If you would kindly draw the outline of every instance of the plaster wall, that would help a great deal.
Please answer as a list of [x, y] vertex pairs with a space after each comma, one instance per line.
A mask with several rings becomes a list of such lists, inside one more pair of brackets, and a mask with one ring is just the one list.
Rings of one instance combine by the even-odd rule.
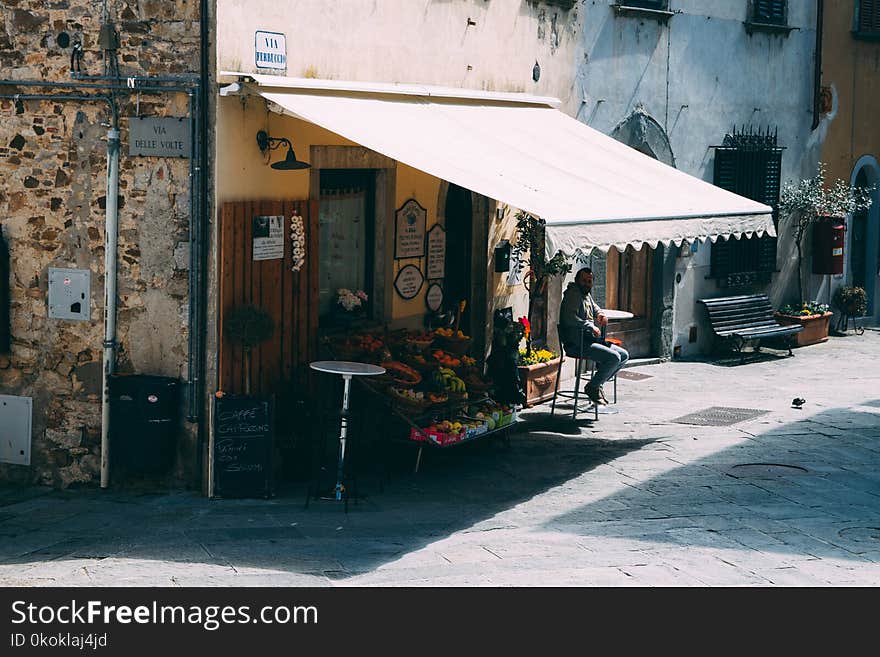
[[[270, 162], [283, 158], [283, 148], [263, 155], [257, 146], [255, 135], [258, 130], [266, 130], [271, 135], [282, 135], [291, 139], [299, 157], [306, 160], [313, 146], [355, 146], [352, 142], [311, 123], [269, 111], [264, 100], [257, 97], [228, 97], [219, 99], [217, 117], [217, 147], [222, 156], [217, 158], [217, 205], [227, 201], [246, 199], [307, 199], [309, 195], [309, 171], [281, 171], [270, 168]], [[512, 239], [516, 223], [510, 210], [501, 221], [494, 218], [494, 203], [477, 213], [474, 220], [485, 222], [489, 237], [486, 243], [473, 246], [485, 250], [483, 255], [488, 271], [481, 274], [475, 271], [473, 276], [486, 277], [488, 299], [494, 299], [497, 308], [516, 303], [521, 314], [525, 314], [526, 294], [522, 285], [508, 286], [505, 275], [493, 273], [492, 249], [503, 238]], [[440, 179], [398, 162], [395, 171], [395, 208], [400, 208], [409, 198], [414, 198], [427, 210], [426, 231], [438, 222], [442, 223], [446, 187]], [[392, 315], [389, 319], [394, 325], [421, 326], [426, 309], [425, 302], [426, 284], [415, 298], [407, 300], [392, 292], [394, 277], [399, 267], [411, 261], [401, 261], [394, 264], [391, 280], [385, 280], [385, 288], [392, 298]], [[385, 233], [390, 240], [394, 234], [394, 215], [376, 217], [377, 221], [385, 221]], [[460, 246], [447, 242], [447, 250], [454, 253]], [[386, 245], [386, 253], [393, 256], [390, 245]]]
[[[839, 178], [853, 185], [860, 169], [864, 167], [869, 183], [880, 180], [880, 120], [880, 41], [859, 40], [853, 35], [854, 21], [854, 3], [825, 2], [822, 65], [822, 83], [832, 94], [832, 111], [822, 119], [827, 136], [821, 148], [821, 160], [828, 165], [827, 180], [832, 181]], [[880, 189], [875, 189], [873, 196], [874, 203], [868, 214], [867, 247], [867, 271], [869, 278], [866, 285], [874, 320], [880, 321], [880, 217]], [[814, 295], [824, 301], [830, 298], [838, 286], [852, 284], [851, 258], [854, 248], [865, 248], [864, 244], [855, 245], [852, 241], [852, 216], [847, 219], [848, 235], [846, 246], [844, 274], [832, 277], [810, 276], [809, 286]]]
[[[397, 83], [419, 83], [498, 91], [533, 93], [558, 97], [571, 109], [573, 101], [571, 81], [579, 44], [580, 4], [569, 10], [541, 0], [509, 0], [490, 2], [483, 0], [348, 0], [341, 2], [302, 0], [282, 3], [271, 0], [218, 0], [217, 70], [271, 73], [293, 77]], [[255, 61], [255, 32], [260, 29], [285, 34], [287, 46], [287, 68], [282, 70], [257, 69]], [[533, 69], [537, 61], [541, 70], [538, 82], [533, 81]]]
[[[609, 0], [595, 0], [584, 7], [583, 58], [574, 81], [580, 95], [576, 118], [608, 135], [637, 108], [641, 108], [658, 122], [668, 137], [677, 169], [711, 182], [713, 178], [714, 148], [735, 125], [777, 128], [779, 144], [784, 147], [782, 180], [797, 179], [812, 171], [818, 151], [811, 139], [812, 101], [812, 65], [815, 46], [815, 2], [789, 2], [789, 26], [796, 28], [786, 36], [759, 32], [749, 35], [744, 27], [748, 2], [680, 0], [671, 4], [676, 13], [665, 24], [642, 16], [616, 16]], [[714, 281], [708, 278], [711, 243], [699, 244], [695, 253], [676, 260], [674, 270], [681, 278], [675, 285], [671, 347], [680, 347], [681, 356], [697, 355], [708, 347], [709, 326], [695, 299], [739, 292], [719, 289]], [[780, 270], [767, 290], [775, 303], [781, 303], [796, 285], [793, 245], [784, 233], [779, 242], [777, 266]], [[690, 328], [697, 324], [697, 342], [689, 342]]]

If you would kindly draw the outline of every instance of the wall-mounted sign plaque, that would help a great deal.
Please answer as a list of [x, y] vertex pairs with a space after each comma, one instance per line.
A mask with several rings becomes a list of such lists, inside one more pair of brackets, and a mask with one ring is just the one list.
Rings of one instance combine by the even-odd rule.
[[443, 301], [443, 290], [439, 283], [432, 283], [428, 288], [426, 295], [426, 307], [432, 312], [437, 312], [441, 309]]
[[446, 235], [445, 228], [439, 224], [435, 224], [428, 232], [427, 243], [427, 279], [442, 279], [445, 275]]
[[400, 269], [394, 282], [394, 286], [399, 295], [405, 299], [411, 299], [418, 295], [424, 282], [424, 278], [420, 269], [414, 265], [406, 265]]
[[286, 38], [284, 33], [280, 33], [265, 31], [255, 31], [255, 65], [259, 68], [282, 69], [286, 69], [287, 65], [286, 54]]
[[190, 122], [184, 118], [170, 117], [161, 118], [151, 117], [129, 117], [129, 156], [177, 157], [186, 158], [191, 156]]
[[284, 257], [284, 237], [283, 232], [284, 216], [254, 216], [252, 220], [253, 254], [253, 261], [279, 259]]
[[396, 213], [395, 236], [395, 259], [424, 257], [425, 251], [426, 210], [414, 199], [409, 199]]

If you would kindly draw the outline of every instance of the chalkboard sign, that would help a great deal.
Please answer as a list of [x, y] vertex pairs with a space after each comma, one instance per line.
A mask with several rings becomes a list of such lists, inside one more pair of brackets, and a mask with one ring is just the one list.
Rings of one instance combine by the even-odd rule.
[[214, 496], [223, 498], [270, 497], [272, 492], [272, 470], [273, 428], [271, 399], [265, 397], [226, 395], [221, 398], [215, 398], [214, 417]]

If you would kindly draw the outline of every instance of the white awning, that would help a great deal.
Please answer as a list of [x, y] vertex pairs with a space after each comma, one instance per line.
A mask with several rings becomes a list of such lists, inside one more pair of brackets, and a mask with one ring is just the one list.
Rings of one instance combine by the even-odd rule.
[[222, 72], [221, 77], [243, 80], [243, 89], [266, 97], [271, 109], [314, 123], [361, 145], [427, 173], [541, 217], [547, 222], [547, 253], [559, 250], [570, 255], [580, 250], [634, 247], [736, 236], [775, 233], [769, 207], [724, 190], [661, 163], [552, 108], [554, 98], [407, 85], [322, 81]]

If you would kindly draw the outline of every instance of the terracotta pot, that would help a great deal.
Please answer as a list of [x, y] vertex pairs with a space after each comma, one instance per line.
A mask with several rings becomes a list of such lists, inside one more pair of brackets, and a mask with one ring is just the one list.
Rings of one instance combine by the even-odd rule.
[[526, 405], [530, 407], [548, 400], [552, 398], [556, 382], [560, 358], [558, 357], [544, 363], [518, 366], [518, 370], [521, 381], [526, 393]]
[[834, 313], [828, 312], [820, 315], [800, 316], [785, 315], [778, 313], [774, 315], [777, 321], [783, 325], [795, 325], [799, 324], [804, 327], [802, 331], [795, 335], [797, 346], [804, 346], [823, 342], [828, 339], [830, 320]]

